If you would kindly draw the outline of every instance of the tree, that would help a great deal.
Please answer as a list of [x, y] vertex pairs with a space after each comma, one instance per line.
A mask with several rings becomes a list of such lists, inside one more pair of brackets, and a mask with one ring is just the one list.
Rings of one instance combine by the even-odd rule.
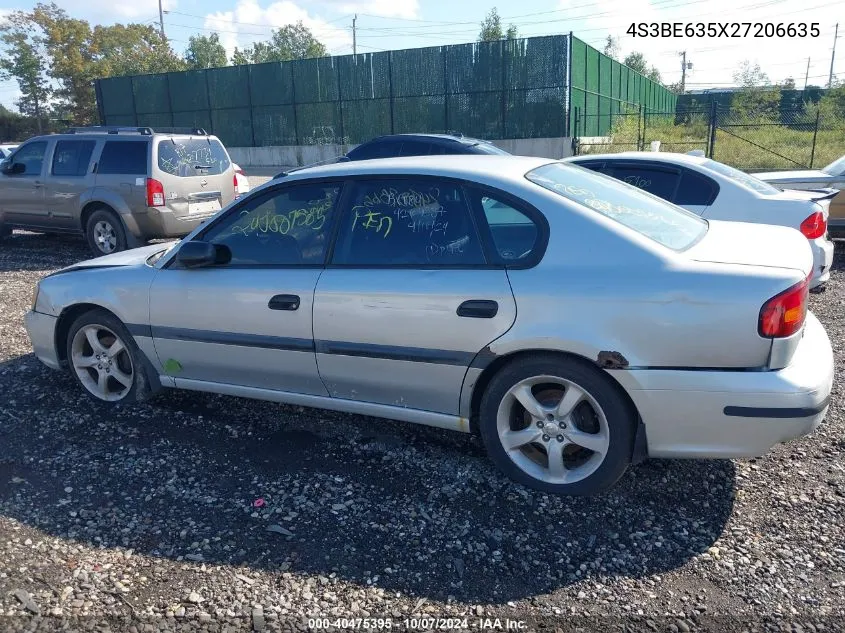
[[232, 64], [236, 65], [260, 63], [275, 61], [286, 61], [327, 56], [326, 48], [300, 20], [294, 25], [287, 25], [273, 32], [270, 42], [256, 42], [250, 47], [240, 50], [236, 48], [232, 57]]
[[796, 90], [796, 83], [793, 77], [787, 77], [782, 84], [782, 89], [787, 90]]
[[661, 83], [661, 77], [659, 72], [656, 67], [650, 66], [642, 53], [634, 51], [627, 55], [623, 61], [623, 64], [643, 75], [649, 79], [658, 83]]
[[780, 89], [772, 85], [766, 73], [762, 71], [759, 65], [746, 60], [742, 62], [733, 76], [735, 81], [741, 88], [733, 97], [731, 105], [738, 115], [747, 118], [770, 117], [778, 113], [780, 102]]
[[501, 19], [496, 8], [494, 6], [480, 24], [481, 28], [477, 41], [497, 41], [505, 39], [516, 39], [518, 36], [518, 30], [516, 26], [512, 24], [504, 31], [502, 26]]
[[225, 48], [220, 42], [219, 36], [216, 32], [209, 36], [190, 36], [189, 43], [184, 55], [186, 64], [189, 69], [204, 69], [220, 67], [227, 65], [227, 57]]
[[610, 35], [607, 35], [606, 42], [605, 46], [603, 50], [603, 54], [613, 59], [618, 60], [619, 54], [619, 45], [618, 40]]
[[0, 78], [17, 80], [21, 96], [16, 103], [20, 112], [25, 115], [35, 117], [38, 133], [42, 133], [42, 119], [53, 92], [47, 73], [47, 66], [44, 55], [44, 38], [30, 30], [26, 13], [18, 11], [8, 16], [5, 24], [0, 30], [0, 41], [5, 49], [0, 60]]

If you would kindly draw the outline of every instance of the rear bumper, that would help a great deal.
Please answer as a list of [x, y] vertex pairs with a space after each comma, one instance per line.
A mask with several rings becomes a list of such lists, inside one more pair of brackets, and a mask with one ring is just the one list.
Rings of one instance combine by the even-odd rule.
[[24, 317], [25, 326], [36, 356], [41, 362], [53, 369], [59, 369], [60, 365], [55, 344], [55, 329], [57, 321], [57, 317], [29, 310]]
[[827, 334], [815, 316], [809, 312], [802, 339], [789, 365], [776, 371], [629, 370], [612, 372], [632, 398], [645, 424], [649, 457], [694, 458], [730, 458], [760, 456], [777, 444], [809, 433], [821, 423], [827, 411], [833, 380], [833, 354]]
[[834, 244], [826, 235], [810, 242], [812, 248], [814, 261], [813, 264], [813, 273], [811, 278], [810, 287], [814, 288], [829, 281], [834, 252]]
[[142, 213], [133, 213], [133, 217], [138, 226], [140, 237], [147, 239], [161, 238], [182, 237], [188, 234], [198, 226], [216, 215], [218, 211], [202, 214], [177, 213], [167, 208], [151, 208]]

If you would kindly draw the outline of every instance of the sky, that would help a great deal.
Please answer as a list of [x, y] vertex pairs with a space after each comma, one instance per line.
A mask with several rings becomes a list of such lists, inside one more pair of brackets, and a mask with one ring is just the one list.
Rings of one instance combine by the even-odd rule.
[[[682, 50], [693, 67], [687, 71], [686, 83], [688, 90], [734, 86], [733, 74], [744, 59], [759, 64], [772, 81], [779, 82], [791, 76], [801, 89], [808, 74], [810, 85], [827, 85], [836, 21], [840, 24], [834, 75], [845, 81], [845, 2], [839, 0], [521, 0], [328, 0], [164, 0], [164, 29], [175, 51], [183, 52], [191, 35], [218, 33], [228, 51], [270, 38], [272, 29], [302, 20], [335, 56], [353, 52], [352, 21], [357, 13], [356, 36], [358, 53], [469, 42], [476, 40], [480, 21], [494, 5], [505, 23], [516, 25], [522, 37], [570, 32], [601, 50], [608, 35], [618, 38], [621, 57], [638, 50], [660, 71], [664, 83], [675, 83], [681, 78]], [[728, 22], [801, 23], [818, 23], [819, 36], [786, 38], [634, 37], [625, 32], [633, 22], [723, 23]], [[71, 16], [102, 24], [121, 22], [158, 23], [158, 0], [56, 0]], [[11, 107], [19, 93], [14, 82], [0, 82], [0, 103]], [[14, 9], [30, 10], [34, 4], [11, 0], [0, 0], [0, 17]]]

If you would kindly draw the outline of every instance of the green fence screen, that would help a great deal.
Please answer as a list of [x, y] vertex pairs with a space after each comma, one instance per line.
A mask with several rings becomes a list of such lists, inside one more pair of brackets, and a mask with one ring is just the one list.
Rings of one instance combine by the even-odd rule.
[[675, 106], [673, 94], [573, 37], [560, 35], [382, 52], [98, 80], [97, 93], [103, 125], [202, 127], [219, 136], [230, 147], [339, 143], [356, 144], [381, 134], [408, 132], [456, 132], [489, 139], [555, 137], [605, 134], [613, 115], [634, 104], [662, 110]]

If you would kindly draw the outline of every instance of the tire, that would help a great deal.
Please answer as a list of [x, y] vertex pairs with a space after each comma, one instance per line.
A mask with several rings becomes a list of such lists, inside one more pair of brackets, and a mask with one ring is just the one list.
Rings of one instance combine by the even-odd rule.
[[[76, 383], [93, 399], [110, 404], [132, 403], [147, 400], [152, 393], [146, 371], [145, 358], [127, 329], [116, 317], [102, 310], [91, 310], [81, 315], [71, 324], [65, 344], [69, 369]], [[122, 344], [122, 350], [118, 351], [113, 347], [118, 339]], [[92, 332], [98, 344], [96, 348], [92, 342]], [[103, 382], [98, 381], [101, 375], [105, 377]]]
[[[636, 413], [608, 377], [585, 361], [548, 354], [537, 354], [518, 359], [502, 368], [489, 383], [480, 405], [480, 433], [490, 459], [508, 477], [528, 487], [551, 494], [586, 496], [606, 490], [619, 480], [631, 462], [636, 425]], [[591, 447], [586, 449], [579, 441]], [[552, 455], [561, 457], [552, 461]]]
[[127, 246], [127, 236], [122, 221], [113, 211], [105, 208], [98, 208], [91, 213], [86, 222], [85, 231], [86, 239], [90, 250], [97, 256], [102, 256], [126, 250]]

